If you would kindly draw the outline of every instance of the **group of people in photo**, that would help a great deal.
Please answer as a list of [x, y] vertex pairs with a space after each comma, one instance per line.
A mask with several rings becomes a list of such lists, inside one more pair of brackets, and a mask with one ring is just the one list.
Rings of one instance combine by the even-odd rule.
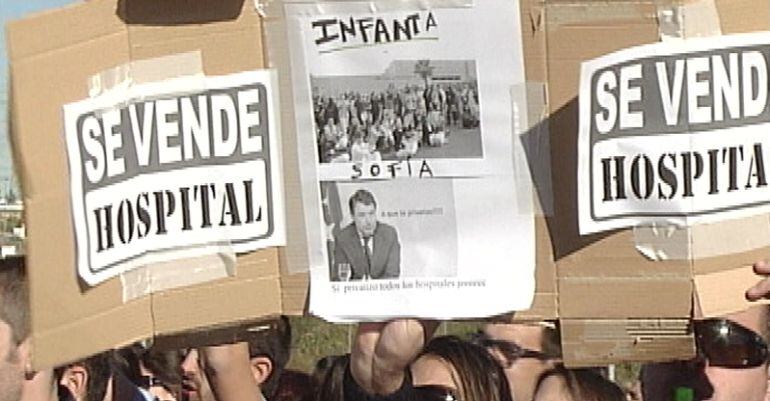
[[383, 91], [372, 91], [368, 93], [349, 91], [327, 96], [314, 92], [313, 97], [315, 123], [317, 134], [317, 145], [320, 163], [375, 161], [383, 159], [398, 159], [416, 156], [422, 147], [447, 145], [452, 127], [475, 128], [479, 126], [479, 105], [478, 92], [475, 82], [451, 83], [435, 83], [405, 84], [399, 87], [392, 83]]

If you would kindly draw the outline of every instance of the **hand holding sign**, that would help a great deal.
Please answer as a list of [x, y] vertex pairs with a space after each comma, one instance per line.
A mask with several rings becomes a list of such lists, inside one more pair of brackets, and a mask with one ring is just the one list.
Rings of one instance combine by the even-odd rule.
[[764, 278], [746, 291], [746, 298], [751, 301], [756, 301], [770, 298], [770, 264], [766, 261], [759, 261], [753, 265], [755, 273], [756, 273]]
[[362, 388], [371, 394], [391, 394], [398, 390], [401, 386], [405, 376], [405, 371], [415, 359], [436, 330], [438, 323], [433, 321], [420, 321], [412, 319], [403, 319], [382, 323], [360, 323], [351, 355], [350, 368], [353, 377]]

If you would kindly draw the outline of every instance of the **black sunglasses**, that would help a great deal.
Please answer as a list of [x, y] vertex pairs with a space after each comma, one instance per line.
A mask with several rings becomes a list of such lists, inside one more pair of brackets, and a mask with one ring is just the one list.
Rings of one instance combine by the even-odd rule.
[[737, 369], [758, 367], [766, 363], [770, 355], [766, 341], [758, 334], [752, 330], [732, 321], [724, 319], [707, 319], [693, 323], [697, 347], [699, 355], [706, 358], [711, 366]]
[[154, 376], [143, 375], [139, 377], [139, 382], [137, 385], [142, 388], [147, 390], [153, 387], [161, 387], [168, 388], [166, 384], [162, 381]]
[[422, 386], [415, 386], [414, 388], [415, 398], [421, 401], [460, 401], [452, 388], [439, 385], [426, 385]]
[[515, 342], [490, 338], [490, 337], [483, 332], [476, 332], [471, 341], [486, 348], [495, 348], [499, 350], [506, 359], [507, 363], [506, 369], [516, 360], [522, 358], [530, 358], [542, 360], [546, 360], [551, 358], [550, 356], [542, 352], [524, 348]]

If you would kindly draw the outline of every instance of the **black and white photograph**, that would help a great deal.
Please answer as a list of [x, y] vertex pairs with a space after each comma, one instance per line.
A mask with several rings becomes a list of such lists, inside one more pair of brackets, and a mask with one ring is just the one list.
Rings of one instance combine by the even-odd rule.
[[480, 121], [480, 109], [476, 62], [472, 60], [396, 60], [380, 75], [344, 76], [311, 76], [314, 123], [319, 163], [374, 162], [412, 158], [433, 159], [476, 159], [484, 157]]
[[[513, 173], [516, 125], [513, 88], [524, 88], [524, 69], [520, 42], [508, 40], [521, 33], [516, 4], [503, 0], [488, 0], [469, 7], [420, 7], [396, 1], [375, 9], [361, 2], [301, 3], [286, 5], [294, 121], [286, 124], [295, 128], [309, 247], [307, 254], [313, 290], [309, 307], [312, 313], [341, 321], [368, 315], [380, 319], [396, 316], [457, 317], [471, 314], [468, 297], [495, 297], [481, 307], [491, 314], [530, 305], [534, 287], [534, 226], [532, 216], [517, 213], [519, 205]], [[515, 282], [515, 294], [500, 284]], [[493, 28], [490, 22], [504, 18], [507, 22]]]
[[[321, 183], [325, 223], [327, 230], [327, 247], [330, 268], [329, 275], [330, 281], [357, 281], [398, 279], [404, 277], [454, 277], [456, 273], [458, 238], [452, 185], [451, 181], [418, 182], [413, 180], [401, 182], [383, 181], [347, 183]], [[429, 191], [431, 197], [419, 197], [409, 196], [419, 190]]]

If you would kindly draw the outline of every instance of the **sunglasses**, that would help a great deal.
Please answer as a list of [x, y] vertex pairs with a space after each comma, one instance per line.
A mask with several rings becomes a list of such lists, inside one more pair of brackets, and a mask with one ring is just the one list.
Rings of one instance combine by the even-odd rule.
[[140, 376], [138, 386], [146, 390], [152, 387], [160, 387], [169, 388], [163, 381], [153, 376], [143, 375]]
[[414, 398], [423, 401], [461, 401], [456, 395], [454, 390], [448, 387], [437, 385], [425, 385], [423, 386], [415, 386], [414, 390], [416, 397]]
[[707, 319], [693, 323], [697, 347], [699, 355], [707, 359], [711, 366], [737, 369], [758, 367], [766, 363], [770, 355], [766, 341], [758, 334], [752, 330], [732, 321], [724, 319]]
[[541, 360], [551, 359], [550, 356], [542, 352], [524, 348], [515, 342], [490, 338], [484, 332], [478, 332], [473, 335], [472, 341], [473, 342], [486, 348], [495, 348], [504, 356], [508, 365], [503, 367], [508, 368], [518, 359], [523, 358], [531, 358]]

